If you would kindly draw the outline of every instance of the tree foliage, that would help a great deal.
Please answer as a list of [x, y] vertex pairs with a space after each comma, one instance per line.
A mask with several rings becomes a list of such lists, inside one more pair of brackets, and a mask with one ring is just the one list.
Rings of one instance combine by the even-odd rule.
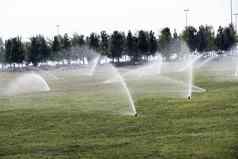
[[20, 37], [14, 37], [16, 38], [8, 39], [5, 43], [6, 52], [5, 55], [5, 60], [6, 62], [11, 64], [14, 63], [22, 63], [24, 61], [25, 57], [25, 52], [24, 47], [22, 41]]
[[163, 29], [162, 29], [160, 33], [159, 40], [160, 47], [159, 48], [162, 54], [167, 58], [170, 56], [171, 52], [170, 47], [172, 39], [172, 36], [169, 28], [167, 27]]
[[34, 66], [37, 66], [38, 64], [38, 63], [47, 61], [50, 57], [50, 47], [49, 47], [47, 42], [43, 36], [39, 35], [40, 36], [36, 36], [31, 38], [31, 42], [29, 54], [29, 62], [33, 63]]
[[187, 26], [189, 27], [186, 27], [182, 34], [182, 38], [187, 44], [190, 50], [191, 51], [195, 51], [197, 49], [198, 43], [197, 36], [197, 32], [196, 28], [192, 26]]
[[101, 39], [100, 46], [100, 51], [102, 55], [106, 56], [110, 56], [109, 49], [109, 35], [105, 32], [107, 31], [102, 31], [100, 35]]
[[229, 49], [235, 44], [236, 40], [236, 33], [234, 29], [233, 25], [229, 25], [229, 27], [222, 28], [221, 26], [219, 27], [215, 41], [216, 45], [218, 50], [227, 50]]
[[31, 63], [37, 67], [38, 63], [49, 61], [49, 60], [61, 62], [67, 60], [69, 65], [74, 60], [80, 60], [84, 62], [85, 58], [90, 60], [93, 50], [104, 56], [107, 56], [120, 62], [120, 58], [124, 56], [129, 56], [132, 63], [135, 63], [139, 61], [144, 57], [154, 56], [158, 50], [165, 58], [170, 59], [171, 55], [175, 54], [179, 55], [183, 51], [184, 41], [191, 52], [196, 51], [201, 53], [209, 51], [226, 51], [232, 48], [236, 42], [236, 33], [232, 24], [227, 27], [219, 27], [216, 34], [212, 26], [202, 25], [197, 29], [192, 26], [187, 26], [181, 34], [177, 34], [176, 30], [172, 33], [168, 27], [162, 29], [158, 37], [157, 37], [153, 31], [148, 31], [142, 30], [133, 33], [130, 31], [127, 32], [126, 37], [124, 32], [116, 31], [110, 34], [105, 31], [100, 32], [100, 34], [92, 33], [88, 36], [80, 35], [76, 33], [71, 37], [67, 34], [54, 36], [52, 40], [48, 40], [43, 36], [40, 35], [31, 37], [29, 41], [22, 42], [21, 37], [8, 38], [4, 43], [0, 37], [0, 63], [4, 63], [13, 64], [26, 62], [27, 64]]
[[111, 36], [111, 47], [110, 45], [111, 57], [114, 58], [112, 59], [117, 58], [118, 63], [119, 61], [119, 59], [122, 55], [124, 48], [124, 43], [125, 39], [124, 34], [118, 31], [114, 31], [112, 35]]
[[5, 50], [4, 43], [1, 37], [0, 40], [0, 63], [6, 62], [5, 61], [5, 57], [4, 59], [5, 54]]

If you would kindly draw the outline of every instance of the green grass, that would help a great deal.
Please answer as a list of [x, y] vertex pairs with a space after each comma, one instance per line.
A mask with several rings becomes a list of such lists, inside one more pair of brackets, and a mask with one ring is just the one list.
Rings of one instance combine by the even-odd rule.
[[[131, 88], [139, 116], [136, 117], [124, 115], [128, 112], [127, 104], [127, 100], [119, 85], [113, 84], [104, 85], [99, 82], [105, 78], [100, 76], [91, 78], [83, 76], [70, 75], [62, 76], [65, 79], [55, 80], [48, 79], [49, 84], [52, 88], [52, 92], [23, 95], [12, 97], [0, 97], [0, 159], [26, 159], [30, 158], [39, 159], [49, 159], [53, 158], [66, 159], [91, 158], [126, 159], [145, 158], [154, 159], [238, 159], [238, 81], [217, 81], [212, 78], [206, 73], [200, 71], [196, 73], [195, 84], [201, 87], [207, 89], [207, 92], [199, 94], [194, 94], [191, 101], [177, 97], [170, 97], [169, 94], [164, 95], [162, 88], [156, 80], [134, 81], [129, 81], [128, 85]], [[0, 78], [4, 78], [3, 83], [7, 79], [13, 79], [15, 75], [3, 73]]]

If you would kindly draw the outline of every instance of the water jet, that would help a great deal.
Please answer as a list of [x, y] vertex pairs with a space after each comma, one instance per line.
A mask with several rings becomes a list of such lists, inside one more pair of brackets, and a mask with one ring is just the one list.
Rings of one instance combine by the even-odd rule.
[[17, 78], [9, 84], [5, 92], [5, 95], [10, 96], [18, 95], [23, 94], [31, 93], [42, 92], [46, 92], [50, 91], [50, 88], [44, 78], [38, 74], [34, 73], [26, 73], [28, 74], [21, 75], [21, 76]]

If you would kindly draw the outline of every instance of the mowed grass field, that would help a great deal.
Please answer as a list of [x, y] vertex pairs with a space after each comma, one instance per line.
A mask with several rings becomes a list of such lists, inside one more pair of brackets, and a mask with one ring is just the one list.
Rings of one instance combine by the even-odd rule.
[[[159, 83], [159, 79], [150, 77], [143, 79], [129, 80], [128, 85], [131, 90], [139, 116], [137, 117], [127, 115], [128, 111], [128, 103], [127, 98], [119, 83], [114, 83], [104, 84], [103, 81], [109, 78], [99, 73], [91, 77], [82, 75], [76, 71], [54, 72], [58, 79], [51, 78], [50, 75], [44, 74], [43, 75], [51, 88], [51, 92], [45, 92], [30, 94], [26, 94], [10, 97], [0, 96], [0, 159], [77, 159], [81, 158], [96, 159], [104, 158], [113, 159], [136, 159], [134, 158], [160, 159], [238, 159], [238, 80], [216, 80], [217, 73], [209, 72], [205, 69], [194, 71], [194, 83], [198, 86], [208, 90], [204, 93], [194, 93], [191, 102], [179, 96], [184, 90], [164, 81]], [[2, 88], [7, 85], [6, 83], [20, 75], [19, 73], [0, 73], [0, 80]], [[219, 72], [219, 76], [223, 76], [223, 72]]]

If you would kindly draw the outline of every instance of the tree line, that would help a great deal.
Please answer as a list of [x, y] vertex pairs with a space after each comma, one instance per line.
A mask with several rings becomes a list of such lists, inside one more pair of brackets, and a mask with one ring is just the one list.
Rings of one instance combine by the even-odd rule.
[[26, 65], [31, 63], [35, 66], [42, 62], [51, 61], [68, 61], [69, 65], [73, 59], [81, 59], [83, 62], [85, 58], [90, 58], [90, 54], [86, 51], [88, 48], [96, 51], [102, 55], [109, 57], [115, 61], [120, 62], [120, 58], [124, 56], [130, 57], [130, 61], [133, 63], [140, 61], [154, 55], [159, 51], [167, 60], [174, 53], [178, 54], [183, 52], [182, 44], [184, 40], [191, 52], [198, 51], [196, 52], [203, 53], [209, 51], [216, 51], [220, 52], [229, 50], [237, 41], [236, 33], [232, 24], [227, 27], [219, 27], [216, 33], [212, 27], [202, 25], [197, 29], [192, 26], [185, 27], [181, 34], [178, 34], [175, 29], [172, 33], [170, 28], [166, 27], [161, 30], [158, 36], [152, 31], [141, 30], [135, 33], [128, 31], [127, 33], [119, 31], [115, 31], [111, 34], [109, 34], [105, 31], [98, 33], [92, 33], [88, 36], [80, 35], [75, 33], [71, 38], [68, 34], [54, 36], [53, 39], [48, 39], [41, 35], [34, 36], [24, 42], [21, 37], [8, 38], [4, 43], [0, 37], [0, 63], [3, 63], [12, 65], [25, 63]]

